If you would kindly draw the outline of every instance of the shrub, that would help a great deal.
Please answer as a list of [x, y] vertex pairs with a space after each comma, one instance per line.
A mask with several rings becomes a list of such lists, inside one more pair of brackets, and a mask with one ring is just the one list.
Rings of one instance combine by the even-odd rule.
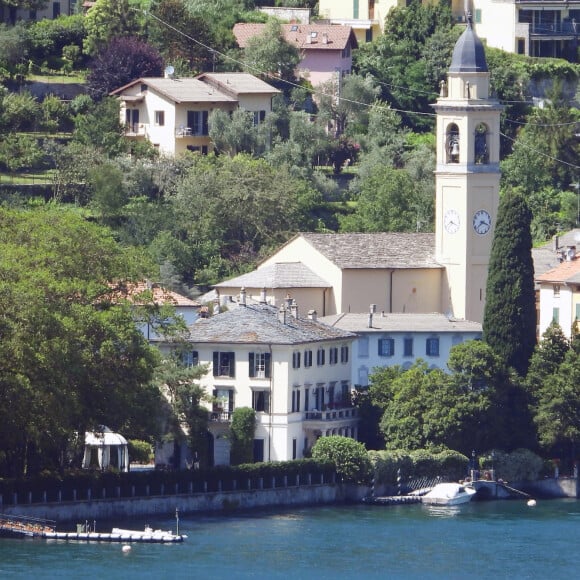
[[253, 444], [256, 419], [254, 410], [250, 408], [241, 407], [234, 410], [230, 430], [231, 442], [230, 459], [231, 465], [238, 465], [244, 463], [251, 463], [253, 460]]
[[152, 462], [153, 458], [153, 450], [152, 446], [149, 442], [140, 440], [128, 440], [129, 453], [130, 461], [135, 463], [148, 464]]
[[321, 437], [315, 444], [312, 449], [312, 458], [319, 461], [328, 462], [332, 462], [335, 466], [337, 474], [341, 480], [347, 483], [368, 483], [370, 479], [371, 469], [371, 463], [367, 452], [365, 446], [361, 443], [347, 437], [337, 436], [330, 436], [328, 437]]

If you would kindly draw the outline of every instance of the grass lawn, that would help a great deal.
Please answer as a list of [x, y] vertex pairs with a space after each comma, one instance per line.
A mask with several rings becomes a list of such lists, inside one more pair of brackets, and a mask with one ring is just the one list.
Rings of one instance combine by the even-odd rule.
[[78, 83], [82, 84], [86, 82], [86, 78], [84, 74], [81, 74], [77, 71], [70, 75], [66, 75], [62, 73], [56, 73], [52, 75], [44, 74], [37, 74], [27, 75], [25, 80], [31, 82], [55, 83], [68, 84]]
[[47, 172], [37, 173], [31, 172], [14, 174], [0, 173], [0, 183], [5, 184], [39, 184], [52, 183], [53, 170]]

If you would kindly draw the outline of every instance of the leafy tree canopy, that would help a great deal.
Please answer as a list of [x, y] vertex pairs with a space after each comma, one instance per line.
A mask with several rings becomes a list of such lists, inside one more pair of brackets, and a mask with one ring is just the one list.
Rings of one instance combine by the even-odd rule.
[[336, 471], [341, 480], [347, 483], [368, 483], [371, 472], [371, 463], [366, 450], [363, 444], [347, 437], [337, 436], [327, 436], [318, 439], [312, 449], [312, 457], [316, 460], [326, 462], [332, 462], [336, 467]]

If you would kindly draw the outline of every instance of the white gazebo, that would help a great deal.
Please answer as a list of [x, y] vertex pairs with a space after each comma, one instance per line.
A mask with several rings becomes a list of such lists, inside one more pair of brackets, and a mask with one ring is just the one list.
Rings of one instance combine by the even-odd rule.
[[85, 433], [85, 448], [82, 466], [84, 469], [97, 468], [102, 470], [112, 467], [124, 472], [129, 472], [129, 461], [128, 442], [122, 435], [113, 432], [108, 428], [103, 426], [100, 431], [88, 432]]

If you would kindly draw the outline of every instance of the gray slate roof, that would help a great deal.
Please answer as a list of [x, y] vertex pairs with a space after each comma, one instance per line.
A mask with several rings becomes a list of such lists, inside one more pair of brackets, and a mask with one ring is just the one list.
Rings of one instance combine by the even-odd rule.
[[456, 43], [453, 53], [451, 65], [449, 69], [449, 73], [465, 73], [486, 72], [488, 71], [483, 44], [477, 36], [472, 28], [470, 19], [467, 27]]
[[[554, 247], [554, 240], [532, 249], [532, 255], [534, 267], [534, 274], [535, 278], [558, 266], [560, 263], [559, 256]], [[558, 245], [559, 249], [563, 249], [567, 246], [577, 246], [578, 251], [580, 248], [580, 229], [575, 229], [563, 234], [558, 237]]]
[[194, 343], [260, 344], [289, 345], [332, 340], [341, 340], [355, 338], [355, 334], [315, 321], [299, 317], [295, 318], [288, 312], [286, 316], [286, 323], [280, 322], [278, 318], [278, 309], [269, 305], [252, 303], [245, 306], [239, 306], [220, 314], [215, 315], [210, 318], [199, 318], [190, 326], [191, 340]]
[[341, 269], [365, 269], [406, 268], [410, 269], [423, 268], [443, 268], [435, 260], [435, 235], [431, 233], [355, 233], [333, 234], [300, 233], [299, 235]]
[[482, 325], [477, 322], [447, 318], [444, 314], [434, 313], [425, 314], [417, 313], [394, 313], [382, 315], [378, 313], [373, 313], [372, 327], [368, 327], [369, 313], [344, 313], [318, 318], [322, 321], [334, 327], [353, 332], [361, 333], [366, 332], [435, 332], [439, 333], [450, 332], [454, 333], [461, 332], [469, 332], [482, 333]]
[[215, 285], [216, 288], [227, 287], [264, 288], [270, 289], [279, 288], [329, 288], [330, 284], [325, 280], [316, 274], [306, 266], [300, 262], [293, 263], [278, 263], [263, 267], [253, 271]]

